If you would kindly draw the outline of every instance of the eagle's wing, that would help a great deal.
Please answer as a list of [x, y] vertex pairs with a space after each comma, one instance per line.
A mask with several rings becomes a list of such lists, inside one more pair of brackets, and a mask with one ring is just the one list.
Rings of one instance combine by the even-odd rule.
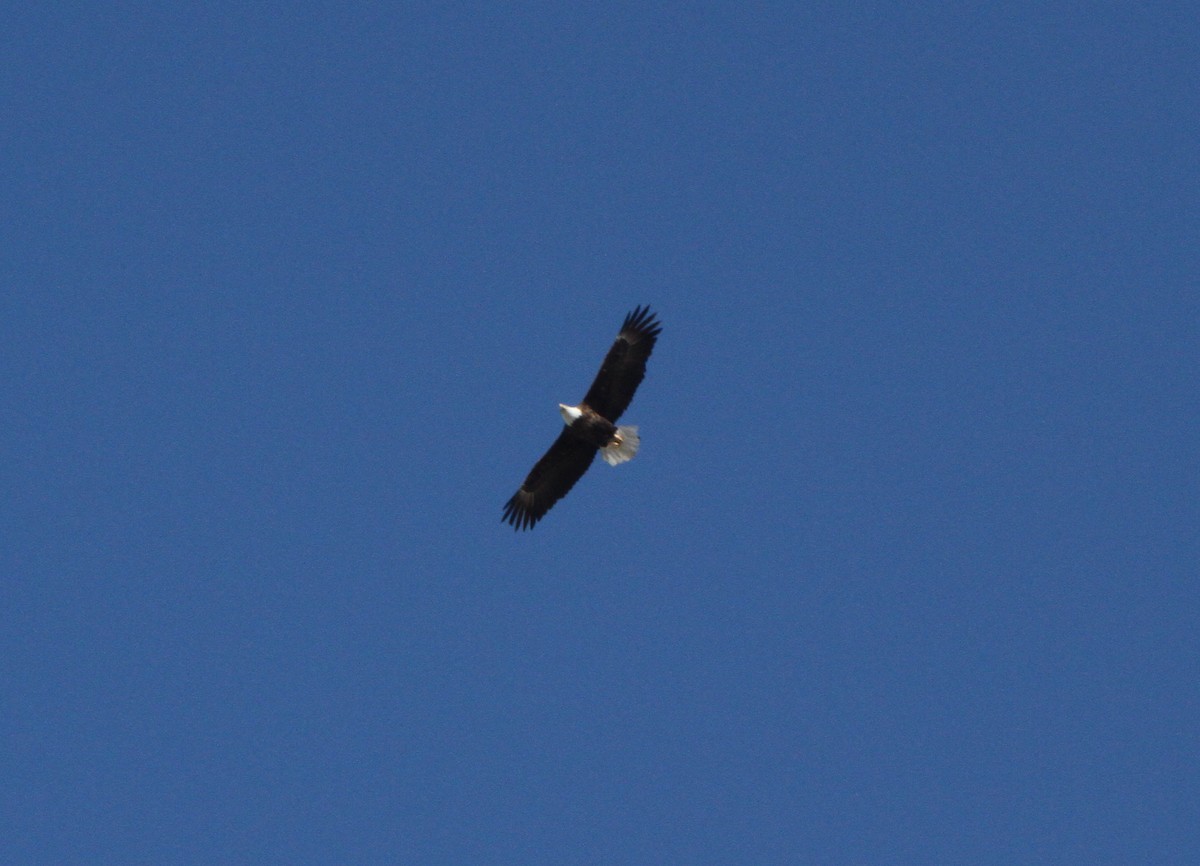
[[638, 386], [644, 378], [646, 365], [661, 330], [661, 325], [648, 307], [639, 306], [626, 317], [616, 340], [608, 353], [596, 378], [582, 401], [609, 421], [615, 422], [629, 405]]
[[520, 488], [505, 505], [502, 520], [512, 524], [515, 530], [532, 528], [558, 500], [566, 494], [588, 469], [597, 452], [597, 448], [581, 440], [564, 428], [562, 433], [546, 453], [534, 466]]

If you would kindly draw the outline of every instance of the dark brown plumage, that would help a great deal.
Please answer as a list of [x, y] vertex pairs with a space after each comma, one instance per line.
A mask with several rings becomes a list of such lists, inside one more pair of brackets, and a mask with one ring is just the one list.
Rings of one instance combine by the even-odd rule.
[[605, 449], [605, 460], [615, 465], [631, 458], [638, 446], [637, 427], [616, 428], [615, 423], [628, 407], [645, 374], [646, 363], [661, 331], [661, 325], [648, 307], [639, 306], [627, 316], [595, 379], [578, 407], [559, 406], [568, 424], [547, 452], [533, 467], [521, 487], [504, 506], [502, 521], [510, 523], [517, 530], [530, 529], [567, 493], [587, 470], [601, 448]]

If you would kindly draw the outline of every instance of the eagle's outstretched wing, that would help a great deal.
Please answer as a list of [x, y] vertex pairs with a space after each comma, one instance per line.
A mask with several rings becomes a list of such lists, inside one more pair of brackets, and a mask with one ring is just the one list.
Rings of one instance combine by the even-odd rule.
[[616, 422], [629, 405], [637, 388], [644, 378], [646, 365], [661, 330], [661, 325], [648, 307], [640, 306], [627, 315], [621, 328], [583, 402], [609, 421]]
[[530, 529], [565, 495], [588, 469], [597, 452], [597, 448], [580, 439], [565, 428], [543, 457], [534, 465], [521, 487], [504, 506], [502, 520], [511, 524], [515, 530]]

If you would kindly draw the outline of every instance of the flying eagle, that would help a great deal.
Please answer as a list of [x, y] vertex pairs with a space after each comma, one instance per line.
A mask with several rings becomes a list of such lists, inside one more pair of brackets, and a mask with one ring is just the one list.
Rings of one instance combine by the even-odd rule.
[[558, 405], [566, 427], [543, 457], [534, 465], [521, 487], [504, 506], [502, 521], [507, 521], [517, 530], [530, 529], [562, 498], [585, 473], [599, 451], [605, 461], [614, 466], [632, 459], [640, 444], [636, 426], [618, 426], [614, 424], [628, 406], [645, 375], [645, 368], [662, 327], [648, 307], [639, 306], [628, 314], [593, 383], [578, 406]]

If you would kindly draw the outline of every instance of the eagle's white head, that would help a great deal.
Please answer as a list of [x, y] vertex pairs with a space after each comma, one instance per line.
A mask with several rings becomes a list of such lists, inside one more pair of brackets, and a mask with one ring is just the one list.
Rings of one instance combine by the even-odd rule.
[[560, 412], [565, 422], [568, 426], [572, 424], [582, 416], [582, 412], [580, 408], [563, 404], [559, 404]]

